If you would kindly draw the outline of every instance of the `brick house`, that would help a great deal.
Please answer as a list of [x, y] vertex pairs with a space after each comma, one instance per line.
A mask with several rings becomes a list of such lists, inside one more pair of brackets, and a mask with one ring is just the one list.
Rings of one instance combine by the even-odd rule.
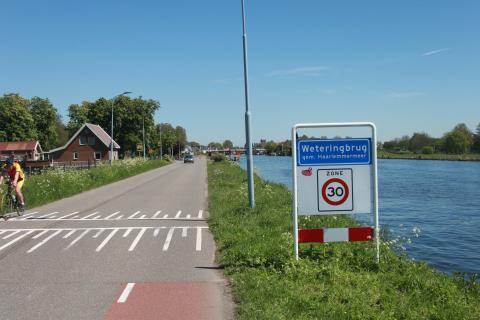
[[[48, 152], [48, 158], [53, 161], [59, 162], [84, 161], [106, 161], [110, 159], [110, 149], [111, 137], [100, 126], [92, 124], [85, 123], [70, 139], [63, 147], [53, 149]], [[118, 151], [121, 147], [114, 141], [114, 146], [113, 159], [118, 159]]]
[[0, 142], [0, 160], [4, 160], [13, 154], [15, 159], [22, 160], [26, 159], [27, 160], [34, 160], [34, 161], [42, 159], [43, 152], [39, 141], [19, 141], [15, 142]]

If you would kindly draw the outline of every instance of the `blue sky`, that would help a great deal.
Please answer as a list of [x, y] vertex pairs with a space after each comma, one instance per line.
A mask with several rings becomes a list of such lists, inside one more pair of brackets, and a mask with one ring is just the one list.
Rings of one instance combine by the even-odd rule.
[[[398, 1], [246, 0], [250, 88], [250, 103], [252, 114], [252, 137], [255, 142], [263, 138], [279, 141], [289, 138], [291, 128], [295, 123], [316, 122], [370, 121], [377, 123], [379, 140], [386, 140], [415, 132], [425, 132], [438, 137], [462, 122], [474, 130], [480, 121], [480, 1]], [[0, 16], [0, 94], [14, 92], [26, 97], [38, 96], [49, 98], [67, 121], [67, 108], [71, 104], [113, 96], [124, 91], [133, 91], [133, 95], [160, 101], [162, 108], [156, 113], [156, 120], [186, 127], [189, 140], [205, 143], [230, 139], [237, 145], [245, 143], [241, 9], [240, 0], [110, 1], [13, 1], [1, 0]]]

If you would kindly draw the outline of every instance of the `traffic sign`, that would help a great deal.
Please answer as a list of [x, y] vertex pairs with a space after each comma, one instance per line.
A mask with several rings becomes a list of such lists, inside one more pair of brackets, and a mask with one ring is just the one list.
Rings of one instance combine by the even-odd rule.
[[352, 177], [352, 168], [346, 168], [344, 169], [321, 169], [317, 170], [318, 203], [318, 212], [331, 211], [353, 211], [353, 200]]

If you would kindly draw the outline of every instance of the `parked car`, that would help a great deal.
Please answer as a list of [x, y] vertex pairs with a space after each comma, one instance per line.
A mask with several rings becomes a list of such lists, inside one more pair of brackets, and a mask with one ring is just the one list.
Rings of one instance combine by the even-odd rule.
[[184, 158], [184, 163], [194, 163], [194, 159], [193, 155], [186, 155]]

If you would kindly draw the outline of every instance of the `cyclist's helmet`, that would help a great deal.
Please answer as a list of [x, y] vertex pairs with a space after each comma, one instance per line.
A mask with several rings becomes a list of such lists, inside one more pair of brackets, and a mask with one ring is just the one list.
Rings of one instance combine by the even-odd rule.
[[13, 165], [13, 159], [9, 158], [7, 158], [5, 162], [7, 166], [9, 166]]

